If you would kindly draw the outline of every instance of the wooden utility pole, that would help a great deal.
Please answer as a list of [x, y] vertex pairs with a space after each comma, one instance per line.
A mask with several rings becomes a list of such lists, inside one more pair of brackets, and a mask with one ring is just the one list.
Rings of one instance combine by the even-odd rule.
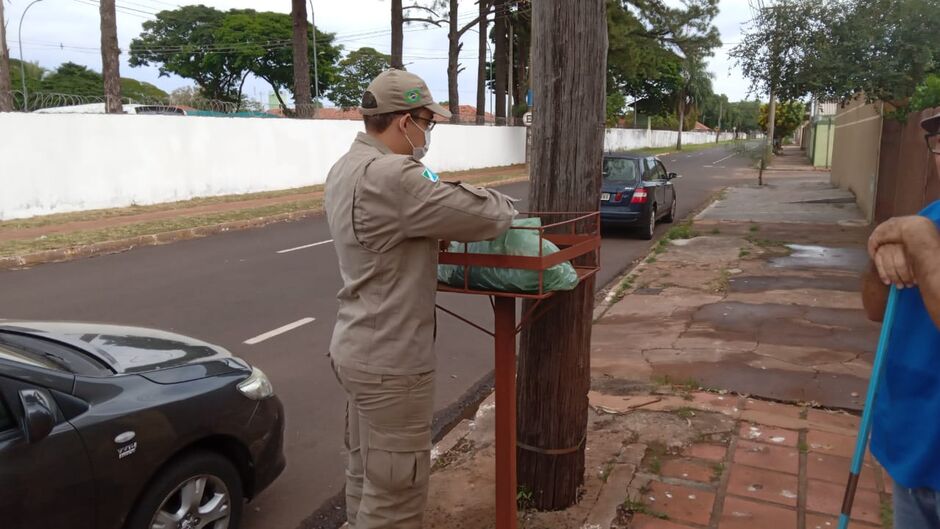
[[[605, 122], [607, 35], [605, 0], [541, 0], [532, 3], [533, 47], [532, 75], [535, 103], [530, 194], [530, 206], [535, 211], [582, 212], [597, 211], [601, 179]], [[590, 385], [590, 345], [595, 280], [591, 278], [581, 283], [574, 291], [559, 294], [549, 301], [547, 312], [526, 328], [521, 338], [518, 383], [518, 486], [532, 492], [533, 505], [540, 510], [560, 510], [576, 503], [585, 472], [585, 441], [588, 413], [587, 395]], [[522, 310], [531, 309], [531, 301]]]
[[486, 92], [486, 79], [487, 73], [486, 64], [487, 60], [488, 28], [488, 16], [490, 4], [490, 0], [479, 0], [479, 13], [480, 17], [478, 31], [478, 66], [476, 112], [476, 121], [479, 126], [485, 124]]
[[0, 0], [0, 112], [13, 112], [13, 99], [11, 83], [10, 63], [6, 37], [6, 30], [4, 10], [4, 0]]
[[115, 0], [100, 0], [100, 9], [101, 47], [105, 103], [106, 112], [110, 114], [123, 114], [122, 97], [120, 79], [119, 49], [117, 35]]
[[296, 117], [303, 119], [312, 119], [315, 114], [315, 108], [312, 102], [310, 76], [309, 48], [306, 4], [306, 0], [292, 0], [292, 24], [293, 72], [294, 84], [293, 89]]
[[495, 49], [493, 60], [495, 64], [495, 112], [497, 125], [505, 125], [507, 116], [506, 100], [508, 72], [507, 49], [508, 42], [507, 35], [507, 19], [509, 15], [509, 6], [506, 0], [496, 0], [494, 30]]
[[391, 0], [391, 43], [390, 66], [394, 69], [404, 69], [403, 64], [403, 30], [404, 20], [402, 0]]

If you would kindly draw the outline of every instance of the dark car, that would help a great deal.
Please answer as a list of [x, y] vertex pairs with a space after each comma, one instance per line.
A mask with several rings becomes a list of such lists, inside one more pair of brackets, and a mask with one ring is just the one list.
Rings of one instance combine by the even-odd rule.
[[601, 221], [604, 226], [637, 228], [641, 236], [648, 240], [653, 238], [656, 224], [659, 220], [669, 223], [675, 220], [677, 208], [677, 195], [672, 181], [680, 176], [667, 172], [662, 162], [654, 157], [625, 154], [605, 154], [603, 162], [603, 178], [600, 211]]
[[286, 465], [283, 453], [284, 410], [265, 374], [221, 348], [188, 337], [155, 330], [94, 324], [0, 321], [0, 527], [7, 529], [237, 529], [244, 503], [272, 483]]

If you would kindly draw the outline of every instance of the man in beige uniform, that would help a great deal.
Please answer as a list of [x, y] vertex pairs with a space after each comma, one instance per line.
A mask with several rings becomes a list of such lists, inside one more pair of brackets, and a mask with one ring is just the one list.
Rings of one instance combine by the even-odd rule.
[[516, 212], [510, 199], [496, 191], [440, 181], [437, 175], [419, 162], [428, 149], [434, 114], [449, 117], [450, 113], [435, 103], [425, 83], [418, 76], [393, 69], [377, 76], [364, 95], [361, 108], [367, 133], [359, 133], [348, 153], [333, 166], [327, 179], [325, 205], [345, 287], [338, 293], [339, 309], [330, 351], [336, 375], [348, 396], [346, 442], [348, 452], [346, 490], [348, 524], [354, 529], [421, 528], [429, 477], [435, 360], [433, 349], [439, 240], [474, 241], [490, 239], [507, 231]]

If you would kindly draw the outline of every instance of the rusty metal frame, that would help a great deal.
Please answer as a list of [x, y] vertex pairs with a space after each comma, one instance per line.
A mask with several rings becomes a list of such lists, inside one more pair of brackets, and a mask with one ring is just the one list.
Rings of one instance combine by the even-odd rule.
[[[558, 264], [584, 256], [593, 255], [593, 264], [574, 266], [580, 282], [598, 273], [600, 262], [600, 212], [586, 213], [527, 213], [527, 215], [571, 216], [571, 219], [538, 227], [515, 227], [510, 229], [539, 230], [539, 257], [480, 254], [467, 253], [468, 245], [464, 243], [463, 253], [440, 252], [439, 264], [463, 266], [464, 270], [463, 289], [439, 283], [437, 291], [488, 296], [494, 315], [494, 328], [493, 332], [439, 305], [436, 308], [493, 337], [495, 344], [496, 442], [496, 529], [516, 529], [518, 524], [516, 497], [517, 493], [516, 458], [517, 441], [516, 432], [516, 337], [527, 324], [543, 316], [550, 307], [546, 301], [557, 293], [544, 291], [544, 271]], [[539, 287], [537, 293], [516, 293], [473, 290], [469, 286], [471, 267], [489, 267], [531, 270], [539, 272]], [[533, 304], [525, 312], [516, 325], [516, 298], [532, 300]], [[547, 256], [543, 255], [542, 242], [547, 239], [559, 246], [560, 252]], [[594, 223], [593, 229], [586, 233], [576, 233], [579, 224], [592, 219]], [[558, 228], [566, 228], [567, 233], [545, 233]]]

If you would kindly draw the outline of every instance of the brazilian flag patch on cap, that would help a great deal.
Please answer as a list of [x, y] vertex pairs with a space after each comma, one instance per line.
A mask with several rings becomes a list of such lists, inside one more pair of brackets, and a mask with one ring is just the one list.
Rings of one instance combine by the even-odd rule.
[[439, 181], [439, 175], [438, 175], [429, 169], [426, 168], [422, 174], [423, 177], [432, 182], [435, 183]]
[[404, 93], [404, 99], [406, 103], [413, 104], [419, 102], [421, 98], [421, 92], [420, 88], [414, 88], [416, 89], [409, 90]]

